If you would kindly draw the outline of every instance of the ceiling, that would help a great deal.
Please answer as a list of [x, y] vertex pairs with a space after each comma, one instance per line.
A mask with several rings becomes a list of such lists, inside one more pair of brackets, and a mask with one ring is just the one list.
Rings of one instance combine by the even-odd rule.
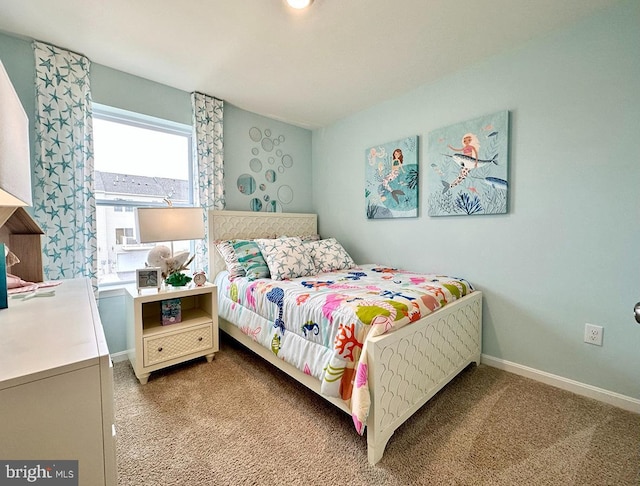
[[0, 32], [37, 39], [84, 54], [93, 62], [168, 85], [188, 92], [199, 91], [224, 100], [240, 108], [306, 128], [322, 127], [351, 114], [436, 80], [451, 73], [566, 26], [620, 0], [316, 0], [305, 12], [288, 8], [282, 0], [0, 0]]

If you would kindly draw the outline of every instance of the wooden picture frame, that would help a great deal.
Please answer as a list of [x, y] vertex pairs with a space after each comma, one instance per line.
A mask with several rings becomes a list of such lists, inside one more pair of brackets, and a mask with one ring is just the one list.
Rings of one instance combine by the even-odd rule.
[[139, 293], [142, 289], [153, 288], [157, 289], [159, 291], [161, 286], [162, 280], [161, 268], [157, 267], [148, 267], [136, 270], [136, 286]]

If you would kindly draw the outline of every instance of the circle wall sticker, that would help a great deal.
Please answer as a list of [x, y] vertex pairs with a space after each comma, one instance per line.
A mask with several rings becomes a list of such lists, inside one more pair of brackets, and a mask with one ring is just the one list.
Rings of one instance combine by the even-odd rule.
[[250, 207], [252, 211], [261, 211], [262, 207], [262, 202], [261, 200], [257, 198], [253, 198], [250, 202]]
[[265, 177], [266, 181], [272, 183], [276, 181], [276, 173], [274, 170], [270, 169], [265, 172]]
[[293, 159], [291, 155], [287, 154], [285, 154], [282, 158], [282, 165], [286, 168], [291, 168], [293, 165]]
[[256, 142], [260, 141], [262, 137], [262, 133], [260, 129], [256, 127], [252, 127], [249, 131], [249, 135], [250, 139]]
[[250, 167], [253, 172], [260, 172], [262, 169], [262, 162], [257, 158], [252, 158], [250, 162]]
[[243, 174], [238, 177], [237, 182], [237, 188], [242, 194], [249, 195], [254, 193], [256, 189], [256, 182], [253, 176], [249, 174]]
[[263, 149], [268, 152], [271, 152], [273, 149], [274, 148], [272, 140], [268, 138], [263, 138], [261, 144]]
[[293, 191], [291, 187], [287, 185], [283, 185], [281, 186], [280, 186], [277, 192], [279, 201], [283, 204], [288, 204], [292, 202], [293, 198]]

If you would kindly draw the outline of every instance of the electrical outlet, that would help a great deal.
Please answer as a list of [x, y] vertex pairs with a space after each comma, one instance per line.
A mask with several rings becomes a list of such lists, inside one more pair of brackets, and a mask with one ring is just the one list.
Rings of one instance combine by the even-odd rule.
[[602, 346], [603, 340], [603, 328], [604, 327], [587, 323], [585, 325], [584, 338], [584, 342], [595, 345]]

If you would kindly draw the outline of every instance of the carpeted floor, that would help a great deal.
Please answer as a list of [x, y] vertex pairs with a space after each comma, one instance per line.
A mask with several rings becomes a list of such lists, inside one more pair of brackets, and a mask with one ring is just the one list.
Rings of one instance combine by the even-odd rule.
[[367, 463], [366, 438], [356, 435], [350, 417], [224, 336], [214, 362], [207, 364], [204, 358], [151, 374], [148, 385], [139, 385], [128, 362], [117, 363], [114, 370], [119, 485], [494, 485], [640, 485], [640, 416], [611, 406], [484, 365], [467, 369], [412, 417], [391, 438], [380, 463], [374, 468]]

